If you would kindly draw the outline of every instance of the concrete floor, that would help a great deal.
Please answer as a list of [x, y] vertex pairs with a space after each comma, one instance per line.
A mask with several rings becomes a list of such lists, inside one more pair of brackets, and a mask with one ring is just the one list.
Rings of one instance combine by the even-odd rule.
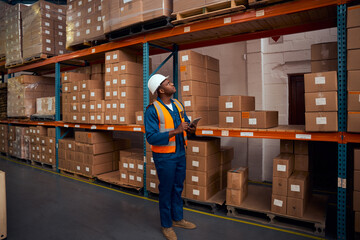
[[[95, 239], [99, 240], [114, 239], [164, 239], [160, 231], [160, 222], [158, 208], [158, 203], [151, 200], [122, 193], [76, 180], [26, 165], [0, 157], [0, 170], [6, 172], [8, 232], [8, 240], [40, 240], [73, 239], [80, 240], [84, 239], [89, 240]], [[294, 232], [283, 231], [279, 229], [269, 229], [263, 226], [257, 226], [225, 219], [215, 215], [208, 215], [192, 211], [185, 210], [184, 214], [185, 218], [196, 223], [199, 227], [194, 230], [175, 229], [179, 239], [204, 239], [208, 240], [229, 239], [307, 239], [306, 235], [298, 235]]]

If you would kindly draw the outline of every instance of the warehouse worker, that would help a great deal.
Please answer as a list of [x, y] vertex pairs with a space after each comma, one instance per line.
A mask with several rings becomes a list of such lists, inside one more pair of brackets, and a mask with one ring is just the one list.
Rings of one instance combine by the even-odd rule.
[[190, 122], [185, 113], [184, 106], [177, 100], [171, 97], [176, 91], [174, 84], [166, 77], [160, 74], [155, 74], [148, 80], [148, 88], [153, 95], [156, 91], [158, 96], [153, 103], [149, 105], [145, 113], [145, 127], [147, 140], [151, 147], [159, 181], [159, 204], [162, 232], [166, 238], [173, 240], [177, 238], [172, 226], [188, 229], [194, 229], [197, 225], [183, 219], [183, 202], [181, 196], [186, 173], [186, 167], [185, 148], [187, 144], [187, 133], [191, 134], [195, 133], [196, 126], [189, 127]]

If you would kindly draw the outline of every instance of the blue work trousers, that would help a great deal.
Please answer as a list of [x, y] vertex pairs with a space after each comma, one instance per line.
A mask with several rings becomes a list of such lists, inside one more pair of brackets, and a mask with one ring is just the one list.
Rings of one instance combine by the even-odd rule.
[[183, 190], [183, 186], [186, 174], [186, 160], [185, 156], [184, 156], [173, 159], [154, 159], [155, 164], [159, 181], [159, 206], [161, 222], [161, 226], [167, 228], [172, 227], [172, 221], [178, 221], [183, 219], [183, 201], [181, 195]]

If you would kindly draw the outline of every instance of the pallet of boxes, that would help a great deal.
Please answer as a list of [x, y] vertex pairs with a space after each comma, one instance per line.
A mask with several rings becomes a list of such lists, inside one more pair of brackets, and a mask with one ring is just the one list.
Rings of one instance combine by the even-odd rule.
[[360, 6], [354, 6], [348, 8], [347, 27], [347, 63], [348, 77], [347, 81], [348, 99], [348, 107], [347, 131], [360, 133], [360, 80], [359, 82], [360, 74], [360, 66], [359, 62], [360, 52]]
[[8, 127], [9, 131], [9, 143], [8, 154], [11, 156], [19, 159], [28, 160], [30, 156], [30, 151], [29, 147], [30, 143], [27, 131], [28, 131], [28, 127], [10, 126]]
[[[119, 172], [118, 176], [120, 179], [118, 185], [127, 187], [128, 188], [134, 188], [139, 189], [143, 188], [144, 184], [143, 178], [144, 174], [144, 170], [143, 149], [137, 149], [126, 149], [120, 151], [119, 168]], [[156, 174], [155, 175], [157, 178]]]
[[105, 55], [105, 103], [105, 124], [136, 124], [136, 112], [143, 111], [143, 78], [142, 74], [143, 70], [142, 57], [137, 55], [132, 51], [124, 49], [108, 52]]
[[218, 117], [220, 89], [220, 83], [219, 60], [193, 51], [188, 50], [179, 53], [180, 63], [181, 94], [186, 113], [190, 121], [197, 118], [202, 117], [197, 126], [212, 125], [216, 125], [219, 121]]
[[35, 127], [29, 127], [30, 147], [30, 159], [33, 165], [38, 164], [42, 166], [50, 166], [54, 171], [56, 168], [56, 151], [55, 147], [56, 143], [55, 136], [56, 138], [55, 128], [48, 128], [41, 126]]
[[[151, 193], [159, 194], [159, 188], [158, 190], [159, 180], [157, 176], [157, 173], [154, 160], [152, 154], [151, 146], [147, 141], [146, 143], [146, 189]], [[185, 183], [184, 185], [184, 189], [182, 195], [183, 197], [185, 190]]]
[[75, 138], [65, 138], [59, 140], [59, 169], [67, 173], [77, 176], [84, 176], [88, 178], [93, 178], [101, 174], [118, 170], [119, 168], [119, 150], [129, 148], [129, 141], [125, 139], [113, 139], [112, 132], [93, 132], [77, 131], [75, 134]]
[[[7, 9], [10, 5], [2, 1], [0, 3], [0, 9], [4, 10], [0, 12], [0, 36], [3, 36], [5, 39], [6, 37], [6, 29], [7, 27], [5, 23], [5, 15], [7, 11]], [[0, 44], [0, 59], [4, 59], [6, 55], [6, 41], [1, 41]]]

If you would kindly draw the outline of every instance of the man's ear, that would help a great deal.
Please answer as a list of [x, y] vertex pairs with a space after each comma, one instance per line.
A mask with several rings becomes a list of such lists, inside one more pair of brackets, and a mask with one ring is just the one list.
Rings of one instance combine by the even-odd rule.
[[159, 92], [162, 93], [164, 93], [164, 89], [160, 88], [159, 87]]

